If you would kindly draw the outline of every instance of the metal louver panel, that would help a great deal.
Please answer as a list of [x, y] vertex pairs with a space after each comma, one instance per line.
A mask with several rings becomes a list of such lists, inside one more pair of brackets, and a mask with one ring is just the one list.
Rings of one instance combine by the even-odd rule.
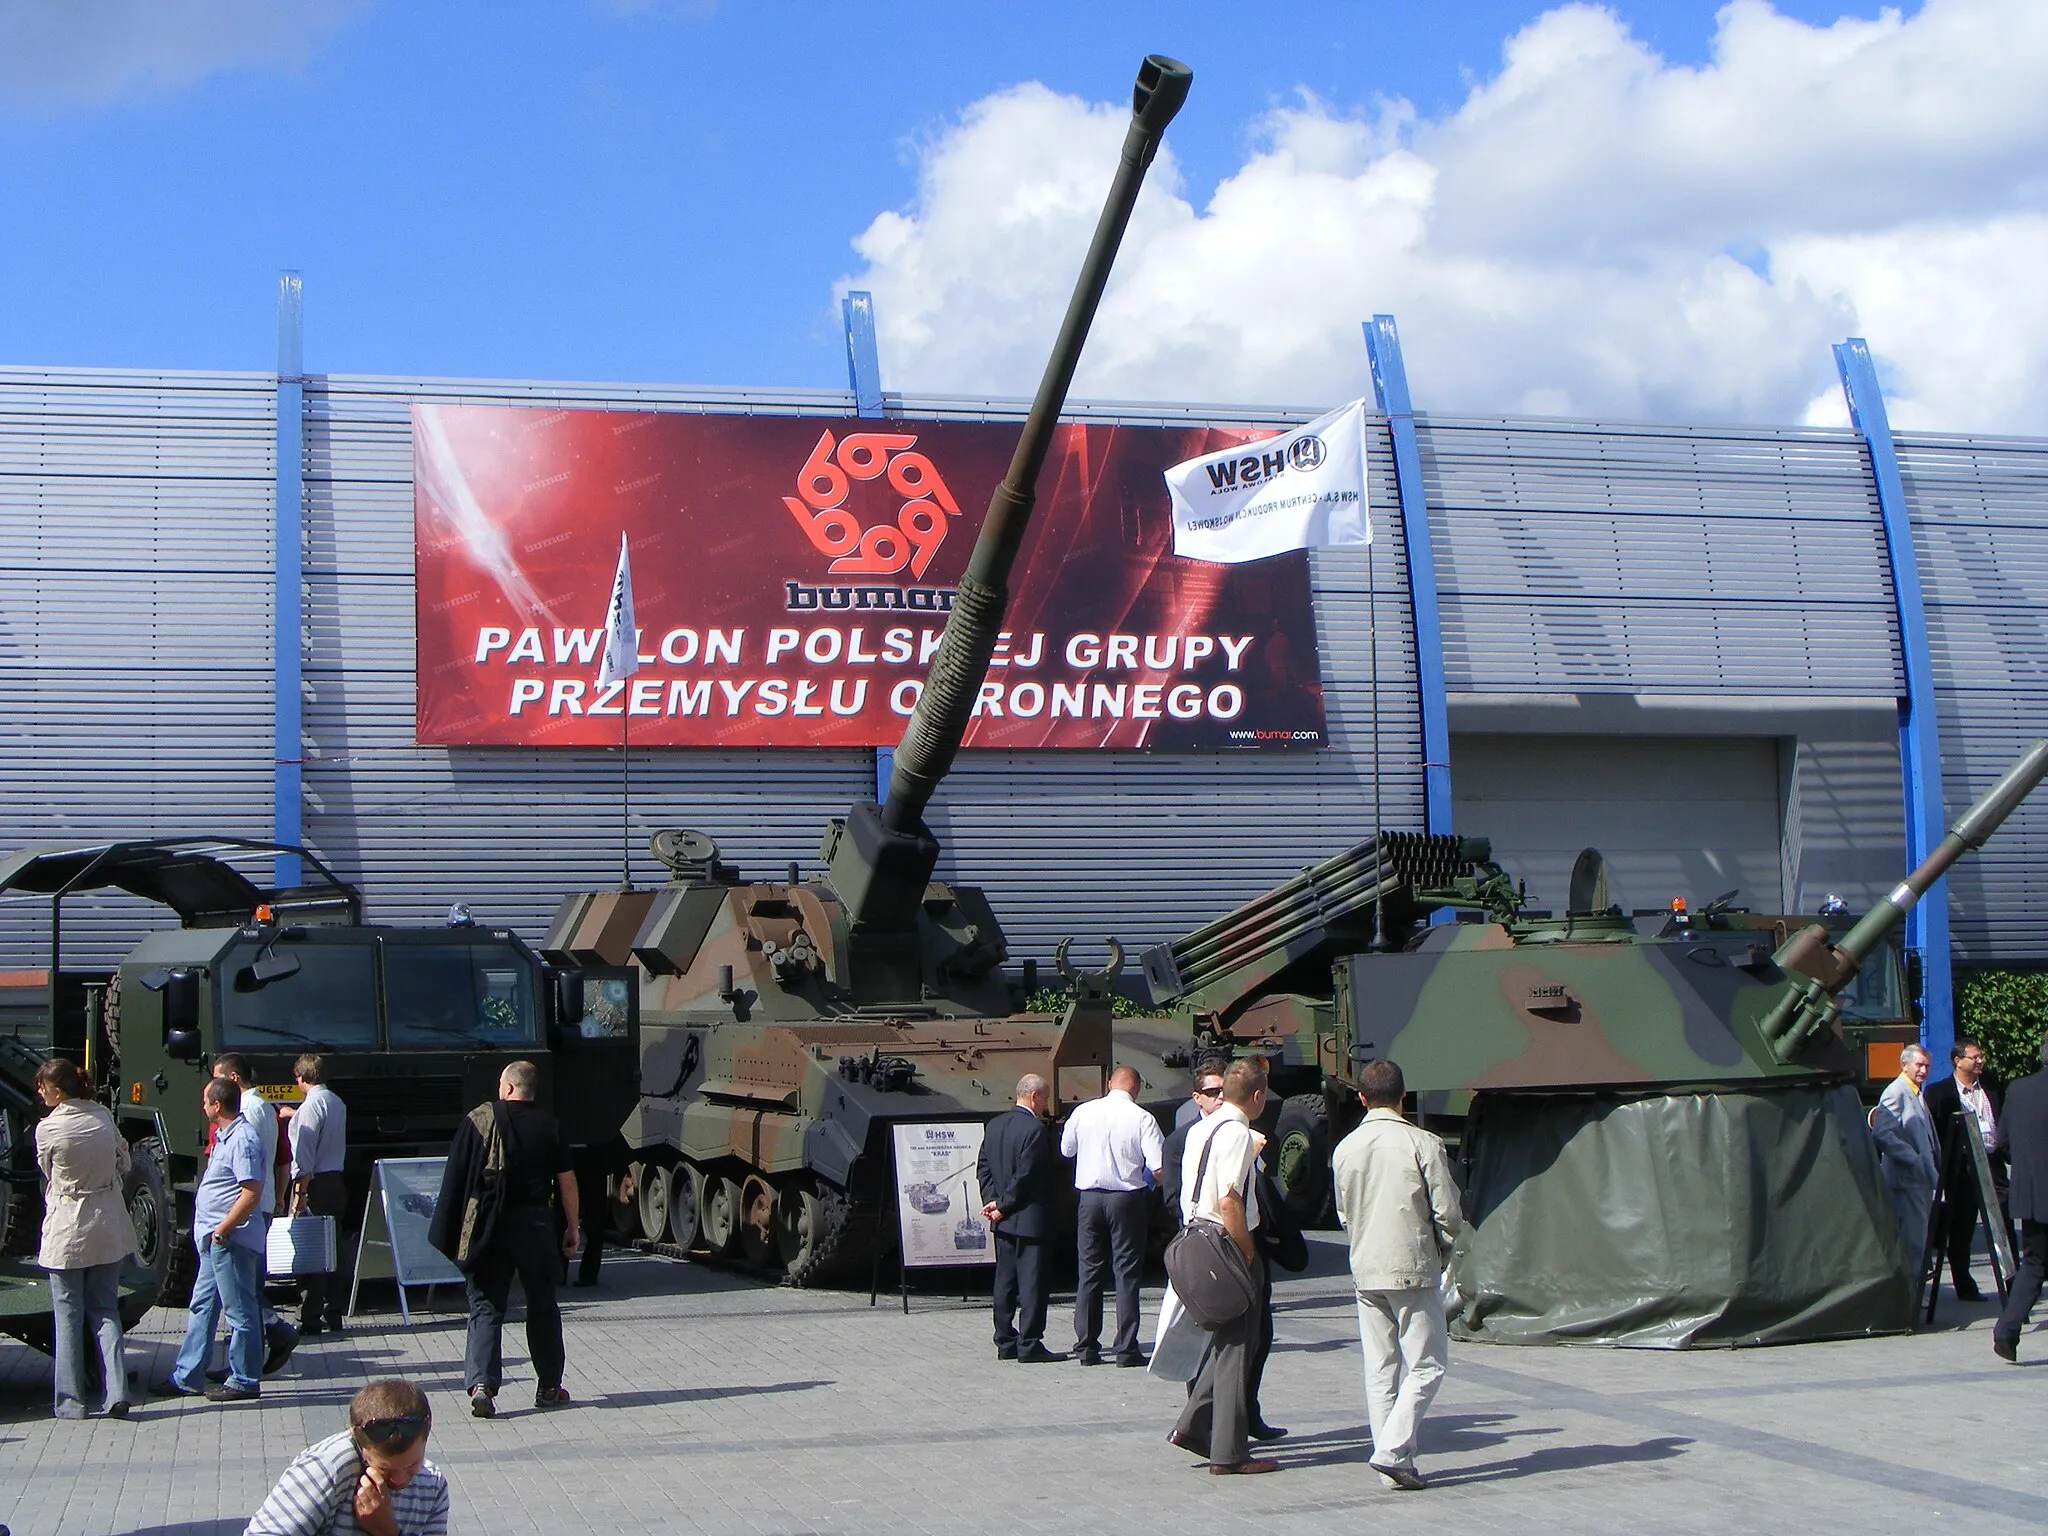
[[1902, 687], [1896, 621], [1876, 506], [1858, 441], [1846, 432], [1699, 429], [1427, 418], [1418, 425], [1439, 564], [1448, 686], [1455, 691], [1896, 695]]
[[[2048, 441], [1902, 434], [1895, 441], [1915, 534], [1943, 745], [1943, 787], [1948, 816], [1960, 814], [2034, 741], [2048, 735]], [[1961, 964], [2048, 960], [2048, 803], [2037, 796], [2021, 806], [1982, 850], [1962, 861], [1947, 877], [1955, 954]]]

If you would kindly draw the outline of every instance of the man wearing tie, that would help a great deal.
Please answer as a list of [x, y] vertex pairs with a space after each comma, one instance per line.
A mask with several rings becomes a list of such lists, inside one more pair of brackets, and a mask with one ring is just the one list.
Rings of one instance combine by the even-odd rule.
[[987, 1122], [976, 1166], [985, 1219], [990, 1223], [995, 1243], [994, 1332], [997, 1359], [1032, 1363], [1057, 1362], [1066, 1357], [1047, 1350], [1042, 1341], [1048, 1305], [1046, 1257], [1054, 1163], [1050, 1138], [1043, 1119], [1050, 1100], [1047, 1081], [1037, 1074], [1026, 1074], [1018, 1082], [1014, 1109]]
[[[1971, 1273], [1972, 1248], [1982, 1204], [1974, 1164], [1960, 1117], [1967, 1110], [1976, 1121], [1996, 1176], [2001, 1140], [1998, 1126], [2004, 1096], [1984, 1078], [1985, 1056], [1981, 1043], [1966, 1037], [1956, 1039], [1951, 1051], [1953, 1075], [1926, 1088], [1923, 1101], [1932, 1117], [1942, 1157], [1942, 1197], [1945, 1210], [1946, 1253], [1955, 1293], [1960, 1300], [1979, 1301], [1983, 1296]], [[1991, 1212], [1993, 1222], [2004, 1221], [2003, 1210]]]

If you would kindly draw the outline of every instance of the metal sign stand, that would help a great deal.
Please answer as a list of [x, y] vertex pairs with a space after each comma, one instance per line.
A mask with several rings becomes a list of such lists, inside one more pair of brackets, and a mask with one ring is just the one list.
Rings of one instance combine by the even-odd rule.
[[374, 1165], [361, 1228], [347, 1315], [355, 1318], [360, 1284], [364, 1278], [395, 1280], [401, 1317], [408, 1328], [414, 1324], [407, 1296], [408, 1287], [426, 1286], [430, 1307], [436, 1285], [463, 1281], [462, 1273], [426, 1240], [446, 1158], [379, 1159]]

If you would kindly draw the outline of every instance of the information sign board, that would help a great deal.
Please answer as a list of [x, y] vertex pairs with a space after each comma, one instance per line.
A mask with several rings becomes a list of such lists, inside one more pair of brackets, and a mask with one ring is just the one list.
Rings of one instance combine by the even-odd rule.
[[983, 1137], [983, 1121], [933, 1123], [900, 1123], [893, 1126], [893, 1166], [903, 1268], [993, 1265], [994, 1257], [988, 1224], [982, 1217], [976, 1168]]
[[375, 1163], [364, 1216], [349, 1305], [349, 1316], [355, 1316], [357, 1293], [362, 1279], [395, 1279], [401, 1313], [408, 1327], [412, 1321], [406, 1295], [407, 1287], [463, 1283], [463, 1273], [429, 1242], [429, 1231], [442, 1181], [446, 1157], [379, 1160]]

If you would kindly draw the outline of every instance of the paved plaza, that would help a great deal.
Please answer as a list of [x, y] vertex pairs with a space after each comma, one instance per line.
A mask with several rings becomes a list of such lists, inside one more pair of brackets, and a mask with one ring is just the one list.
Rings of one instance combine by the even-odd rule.
[[[364, 1379], [400, 1373], [423, 1381], [439, 1412], [430, 1452], [454, 1484], [455, 1532], [474, 1533], [1161, 1531], [1455, 1530], [1864, 1532], [1937, 1526], [1983, 1535], [2048, 1526], [2048, 1330], [2025, 1336], [2019, 1370], [1992, 1358], [1988, 1306], [1945, 1305], [1938, 1327], [1920, 1336], [1730, 1353], [1453, 1347], [1451, 1371], [1423, 1437], [1426, 1493], [1387, 1493], [1367, 1469], [1358, 1345], [1338, 1241], [1315, 1234], [1312, 1273], [1279, 1285], [1278, 1339], [1265, 1394], [1268, 1417], [1292, 1430], [1277, 1448], [1285, 1470], [1269, 1478], [1217, 1480], [1164, 1440], [1181, 1388], [1126, 1369], [999, 1364], [992, 1356], [985, 1298], [916, 1294], [906, 1318], [893, 1297], [790, 1291], [653, 1255], [608, 1257], [599, 1288], [564, 1292], [574, 1407], [537, 1413], [519, 1328], [507, 1330], [508, 1379], [498, 1420], [471, 1421], [460, 1394], [461, 1321], [446, 1305], [408, 1331], [391, 1312], [304, 1347], [256, 1406], [152, 1401], [130, 1422], [57, 1423], [48, 1417], [47, 1361], [22, 1348], [0, 1344], [0, 1518], [19, 1536], [227, 1536], [240, 1528], [292, 1454], [340, 1426], [348, 1397]], [[182, 1314], [155, 1312], [138, 1332], [136, 1353], [156, 1379], [168, 1368]], [[1056, 1303], [1047, 1343], [1066, 1346], [1070, 1313]]]

